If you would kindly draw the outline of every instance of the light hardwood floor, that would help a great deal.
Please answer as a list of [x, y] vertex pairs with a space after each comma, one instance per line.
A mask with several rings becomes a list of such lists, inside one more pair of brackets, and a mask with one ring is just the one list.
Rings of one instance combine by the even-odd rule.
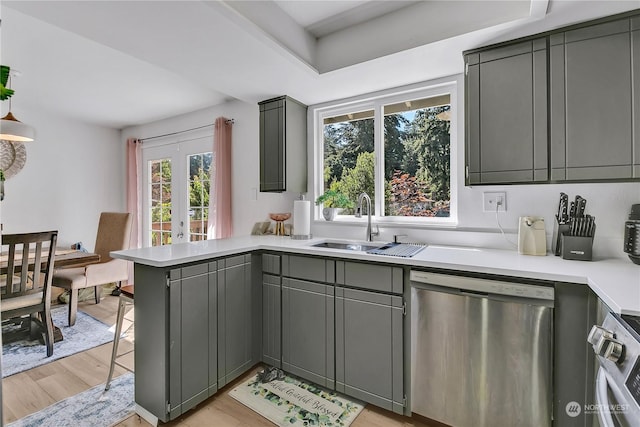
[[[44, 408], [58, 401], [81, 392], [106, 381], [111, 353], [111, 342], [90, 350], [70, 356], [30, 370], [14, 375], [3, 380], [4, 413], [4, 422], [8, 423]], [[260, 368], [256, 367], [250, 372], [224, 388], [214, 396], [179, 418], [163, 425], [170, 426], [195, 427], [274, 427], [272, 423], [229, 396], [228, 392], [239, 382], [254, 374]], [[421, 420], [399, 416], [368, 404], [363, 411], [350, 426], [355, 427], [430, 427]], [[90, 302], [82, 302], [78, 304], [79, 309], [110, 325], [114, 325], [117, 308], [117, 297], [106, 296], [98, 306]], [[119, 427], [148, 426], [150, 425], [135, 414], [115, 425]], [[116, 366], [115, 377], [127, 371]], [[132, 344], [121, 340], [124, 349]], [[132, 361], [126, 360], [127, 365]]]

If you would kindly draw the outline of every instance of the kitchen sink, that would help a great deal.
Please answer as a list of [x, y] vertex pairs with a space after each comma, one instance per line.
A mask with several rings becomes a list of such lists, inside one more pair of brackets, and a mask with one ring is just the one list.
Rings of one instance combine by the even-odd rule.
[[320, 243], [314, 244], [311, 246], [323, 248], [357, 251], [366, 251], [378, 248], [382, 245], [370, 245], [358, 243], [338, 242], [322, 242]]

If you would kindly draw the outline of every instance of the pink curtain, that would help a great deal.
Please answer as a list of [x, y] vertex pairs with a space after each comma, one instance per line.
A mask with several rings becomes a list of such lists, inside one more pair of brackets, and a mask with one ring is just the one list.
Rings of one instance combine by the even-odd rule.
[[213, 169], [211, 179], [211, 194], [209, 204], [208, 231], [208, 238], [213, 238], [217, 239], [231, 237], [232, 233], [231, 186], [232, 138], [232, 121], [224, 117], [220, 117], [215, 120], [214, 138], [213, 159]]
[[[128, 138], [127, 143], [126, 161], [127, 163], [127, 185], [126, 189], [127, 197], [127, 212], [131, 213], [132, 217], [132, 222], [130, 242], [129, 248], [141, 248], [142, 238], [140, 225], [141, 223], [141, 210], [140, 205], [141, 197], [140, 181], [138, 175], [141, 157], [142, 141], [135, 138]], [[129, 283], [133, 283], [133, 263], [129, 263]]]

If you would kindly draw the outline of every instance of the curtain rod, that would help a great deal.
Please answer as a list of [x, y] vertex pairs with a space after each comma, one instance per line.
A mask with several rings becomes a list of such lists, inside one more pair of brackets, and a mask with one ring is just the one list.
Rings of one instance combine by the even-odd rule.
[[[155, 136], [139, 139], [139, 141], [145, 141], [153, 139], [176, 135], [196, 130], [207, 128], [215, 125], [215, 123], [210, 123], [212, 124], [209, 124], [184, 130]], [[225, 123], [233, 125], [236, 121], [232, 118], [233, 119], [226, 119]]]

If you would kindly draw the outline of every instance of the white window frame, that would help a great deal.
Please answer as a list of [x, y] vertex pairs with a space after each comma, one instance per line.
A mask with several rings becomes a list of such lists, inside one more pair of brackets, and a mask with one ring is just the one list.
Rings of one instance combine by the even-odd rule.
[[[176, 212], [172, 213], [172, 243], [183, 243], [189, 241], [189, 228], [186, 224], [189, 220], [188, 212], [189, 198], [189, 192], [184, 189], [184, 184], [189, 184], [184, 181], [187, 169], [188, 156], [192, 154], [200, 154], [206, 152], [212, 152], [213, 144], [213, 136], [212, 129], [190, 132], [189, 138], [170, 136], [153, 141], [147, 141], [143, 142], [141, 159], [138, 174], [142, 191], [141, 197], [142, 221], [142, 247], [150, 247], [150, 222], [149, 205], [150, 201], [148, 183], [148, 161], [157, 158], [170, 158], [172, 166], [172, 197], [175, 189], [176, 196], [172, 200], [172, 207]], [[173, 184], [179, 185], [174, 189]], [[177, 181], [174, 177], [180, 177]], [[178, 236], [182, 233], [182, 237]]]
[[[457, 186], [458, 166], [458, 149], [462, 143], [462, 134], [459, 130], [459, 121], [462, 115], [459, 109], [464, 104], [459, 100], [460, 78], [452, 77], [388, 90], [310, 107], [310, 113], [313, 125], [313, 157], [311, 166], [313, 183], [312, 193], [309, 198], [314, 201], [324, 190], [324, 133], [324, 118], [369, 110], [374, 111], [375, 190], [375, 222], [382, 225], [445, 226], [456, 226], [458, 222], [458, 190]], [[450, 217], [420, 217], [384, 216], [384, 178], [380, 174], [384, 169], [384, 106], [400, 102], [433, 97], [449, 93], [451, 110], [450, 127]], [[340, 223], [361, 223], [367, 219], [338, 215], [334, 221]], [[321, 206], [315, 206], [313, 217], [314, 221], [322, 221]]]

